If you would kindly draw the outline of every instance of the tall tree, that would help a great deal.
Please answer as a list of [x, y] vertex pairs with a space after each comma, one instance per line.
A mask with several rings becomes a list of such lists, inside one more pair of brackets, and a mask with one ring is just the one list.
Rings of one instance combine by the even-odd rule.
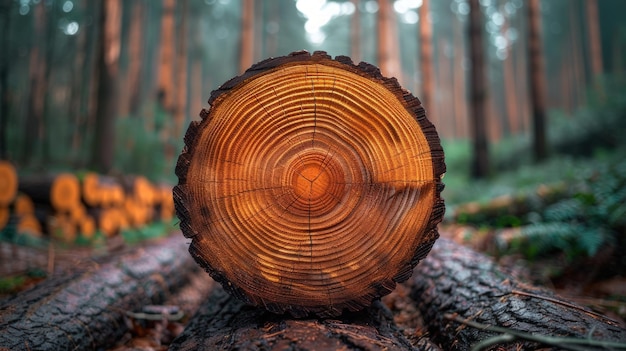
[[[3, 160], [7, 158], [7, 133], [9, 104], [8, 79], [8, 72], [9, 66], [8, 57], [5, 50], [5, 54], [0, 56], [0, 160]], [[11, 16], [9, 10], [12, 5], [8, 2], [4, 2], [0, 4], [0, 45], [6, 50], [10, 51], [9, 33]]]
[[124, 112], [135, 117], [139, 112], [140, 100], [140, 80], [142, 68], [143, 52], [142, 40], [144, 39], [143, 33], [145, 21], [144, 6], [146, 5], [141, 1], [136, 1], [132, 3], [132, 14], [130, 24], [130, 28], [128, 32], [128, 66], [126, 79], [128, 91], [128, 95], [124, 99]]
[[98, 84], [95, 137], [91, 164], [92, 168], [104, 173], [109, 171], [113, 167], [115, 138], [115, 121], [117, 113], [117, 96], [115, 88], [118, 71], [120, 48], [121, 15], [122, 10], [120, 0], [107, 0], [101, 2], [100, 15], [100, 34], [97, 61], [96, 73]]
[[489, 160], [487, 130], [486, 120], [487, 116], [487, 95], [486, 76], [484, 60], [483, 31], [483, 17], [480, 7], [479, 0], [470, 0], [469, 29], [470, 53], [471, 63], [470, 78], [471, 94], [470, 115], [472, 119], [471, 126], [473, 141], [473, 156], [471, 170], [472, 177], [477, 178], [481, 178], [487, 176], [489, 171]]
[[355, 9], [350, 21], [350, 41], [351, 57], [353, 61], [357, 62], [361, 62], [361, 25], [360, 4], [360, 0], [350, 0]]
[[594, 81], [594, 86], [602, 97], [603, 94], [603, 88], [599, 81], [600, 78], [603, 73], [603, 61], [599, 20], [597, 0], [585, 0], [586, 7], [587, 23], [589, 41], [590, 45], [591, 67], [592, 76]]
[[[429, 0], [423, 0], [419, 12], [419, 45], [421, 80], [421, 94], [420, 98], [426, 109], [434, 108], [433, 92], [434, 92], [433, 70], [432, 59], [433, 54], [432, 43], [432, 24], [430, 18]], [[435, 113], [435, 116], [432, 115], [428, 116], [432, 119], [437, 117]]]
[[377, 21], [378, 25], [378, 37], [377, 46], [378, 44], [377, 54], [378, 64], [383, 74], [390, 77], [395, 77], [401, 81], [401, 69], [399, 60], [396, 30], [396, 22], [393, 18], [394, 14], [391, 1], [385, 0], [378, 0], [378, 17]]
[[30, 50], [29, 59], [29, 87], [28, 108], [24, 133], [24, 142], [21, 158], [21, 162], [26, 165], [32, 160], [38, 141], [44, 139], [44, 111], [45, 87], [47, 84], [45, 81], [45, 68], [48, 62], [44, 60], [45, 41], [44, 37], [45, 24], [47, 19], [44, 1], [34, 5], [33, 12], [35, 30], [34, 33], [34, 42]]
[[174, 109], [174, 61], [175, 57], [174, 46], [175, 23], [174, 18], [175, 4], [175, 0], [163, 0], [163, 4], [161, 24], [160, 50], [159, 57], [158, 82], [158, 86], [157, 97], [162, 108], [169, 113], [172, 113]]
[[188, 90], [187, 91], [188, 63], [188, 50], [187, 43], [188, 31], [187, 29], [188, 25], [187, 21], [188, 15], [188, 0], [182, 0], [178, 2], [181, 4], [180, 14], [181, 12], [178, 34], [179, 32], [176, 51], [177, 59], [176, 58], [177, 67], [175, 96], [174, 117], [175, 126], [174, 124], [173, 134], [174, 138], [179, 139], [181, 136], [182, 127], [185, 120], [185, 115]]
[[530, 80], [529, 91], [532, 115], [533, 145], [533, 150], [535, 161], [541, 161], [547, 157], [546, 124], [546, 105], [545, 96], [546, 90], [544, 61], [541, 36], [540, 0], [529, 0], [527, 3], [528, 33], [528, 56]]
[[507, 39], [506, 56], [502, 63], [504, 93], [508, 122], [509, 132], [515, 134], [519, 132], [519, 117], [518, 98], [515, 87], [515, 80], [512, 50], [512, 43], [507, 36], [507, 33], [510, 27], [510, 18], [504, 15], [504, 22], [500, 29], [502, 37]]
[[254, 12], [255, 14], [254, 5], [254, 0], [242, 0], [241, 32], [240, 47], [240, 63], [239, 72], [243, 72], [253, 64], [254, 58]]
[[[466, 80], [467, 75], [463, 63], [465, 59], [464, 41], [463, 38], [465, 34], [462, 24], [459, 20], [453, 21], [454, 52], [452, 79], [455, 111], [454, 123], [454, 136], [458, 138], [467, 138], [468, 133], [467, 129], [468, 119], [467, 91]], [[433, 92], [437, 89], [433, 88]]]

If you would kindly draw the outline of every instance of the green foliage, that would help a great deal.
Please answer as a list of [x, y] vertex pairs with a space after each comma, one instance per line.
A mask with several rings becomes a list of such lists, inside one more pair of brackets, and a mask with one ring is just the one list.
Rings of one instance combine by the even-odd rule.
[[155, 131], [148, 130], [145, 126], [145, 120], [133, 117], [122, 118], [117, 120], [117, 134], [115, 164], [115, 169], [122, 170], [126, 174], [140, 174], [145, 175], [153, 180], [165, 180], [174, 183], [174, 176], [173, 172], [176, 159], [182, 148], [183, 138], [165, 138], [162, 131], [171, 127], [172, 117], [162, 113], [158, 113], [155, 117]]
[[4, 277], [0, 277], [0, 295], [9, 294], [13, 294], [20, 290], [30, 281], [34, 281], [42, 279], [46, 277], [46, 272], [40, 269], [30, 269], [22, 274], [12, 276]]
[[131, 244], [143, 241], [148, 239], [152, 239], [165, 236], [174, 231], [176, 227], [172, 221], [168, 221], [166, 222], [157, 222], [137, 228], [130, 228], [122, 231], [122, 236], [125, 242]]
[[[530, 159], [519, 155], [530, 154], [529, 141], [523, 137], [507, 140], [492, 147], [492, 156], [500, 172], [490, 179], [470, 182], [466, 175], [469, 144], [464, 142], [444, 142], [448, 171], [444, 180], [448, 185], [444, 194], [449, 208], [447, 220], [454, 216], [456, 221], [491, 229], [519, 227], [516, 238], [509, 246], [510, 251], [521, 252], [531, 258], [555, 252], [563, 252], [569, 259], [580, 255], [593, 256], [603, 245], [615, 243], [626, 238], [626, 141], [626, 96], [621, 93], [625, 84], [605, 79], [603, 93], [589, 96], [590, 106], [579, 110], [572, 117], [553, 112], [550, 117], [549, 131], [552, 153], [552, 159], [538, 165], [531, 164]], [[495, 198], [507, 195], [510, 201], [499, 206]], [[461, 204], [473, 202], [475, 210], [469, 211]], [[556, 189], [548, 194], [536, 190], [540, 188]]]
[[626, 234], [626, 159], [621, 158], [622, 152], [617, 151], [613, 156], [601, 161], [596, 160], [578, 164], [578, 177], [569, 181], [562, 190], [540, 195], [536, 192], [499, 206], [496, 201], [484, 203], [479, 211], [464, 213], [457, 213], [457, 222], [497, 228], [520, 227], [519, 233], [509, 245], [509, 251], [521, 252], [531, 259], [554, 252], [563, 252], [567, 258], [571, 259], [580, 255], [593, 256], [602, 245], [614, 243]]

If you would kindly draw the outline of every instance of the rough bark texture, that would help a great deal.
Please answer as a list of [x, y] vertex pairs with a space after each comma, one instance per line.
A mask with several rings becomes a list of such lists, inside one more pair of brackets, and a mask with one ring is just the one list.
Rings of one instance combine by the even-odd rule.
[[[626, 342], [626, 331], [615, 322], [590, 310], [562, 299], [549, 291], [525, 284], [505, 273], [488, 257], [466, 248], [447, 239], [441, 238], [434, 246], [429, 255], [417, 268], [411, 281], [412, 295], [423, 315], [434, 341], [440, 344], [447, 350], [469, 350], [473, 344], [498, 334], [463, 325], [446, 318], [446, 313], [488, 325], [498, 326], [541, 335]], [[537, 349], [539, 344], [520, 341], [502, 345], [498, 350]]]
[[186, 252], [187, 247], [178, 235], [148, 247], [132, 250], [104, 263], [94, 262], [80, 271], [71, 274], [49, 278], [41, 284], [0, 303], [0, 349], [19, 350], [82, 350], [103, 348], [116, 342], [127, 329], [123, 321], [125, 312], [132, 312], [147, 304], [159, 304], [172, 292], [183, 285], [191, 273], [197, 273], [196, 266]]
[[170, 346], [169, 351], [198, 350], [374, 350], [438, 350], [435, 346], [427, 342], [422, 343], [423, 347], [417, 348], [412, 345], [393, 322], [391, 313], [380, 301], [360, 313], [347, 313], [336, 319], [294, 319], [270, 313], [264, 310], [246, 305], [234, 298], [218, 287], [213, 292], [183, 332]]

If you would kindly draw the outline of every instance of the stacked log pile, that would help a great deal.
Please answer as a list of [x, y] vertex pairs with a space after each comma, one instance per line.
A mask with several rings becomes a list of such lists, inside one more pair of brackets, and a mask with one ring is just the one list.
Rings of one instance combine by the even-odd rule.
[[114, 177], [90, 173], [79, 175], [68, 173], [19, 177], [13, 165], [4, 161], [0, 161], [0, 231], [6, 228], [10, 228], [19, 234], [27, 234], [38, 237], [46, 236], [70, 243], [74, 242], [79, 236], [88, 240], [92, 239], [98, 230], [106, 237], [118, 235], [124, 228], [139, 228], [155, 221], [168, 221], [173, 218], [174, 208], [171, 192], [171, 186], [164, 184], [154, 184], [142, 176], [126, 176]]

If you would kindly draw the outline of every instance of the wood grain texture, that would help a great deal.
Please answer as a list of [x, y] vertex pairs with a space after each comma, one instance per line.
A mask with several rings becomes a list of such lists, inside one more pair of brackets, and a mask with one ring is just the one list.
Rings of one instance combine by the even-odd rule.
[[250, 304], [263, 306], [273, 312], [302, 316], [312, 312], [322, 316], [339, 315], [344, 309], [359, 310], [393, 290], [396, 283], [407, 279], [418, 262], [425, 257], [438, 236], [436, 227], [444, 213], [441, 178], [445, 170], [444, 157], [435, 128], [427, 119], [419, 100], [400, 87], [396, 80], [383, 77], [377, 67], [363, 63], [355, 66], [348, 57], [332, 58], [324, 53], [297, 52], [287, 56], [269, 59], [254, 65], [242, 75], [232, 79], [213, 92], [209, 100], [211, 107], [201, 113], [202, 120], [191, 122], [185, 137], [185, 147], [179, 158], [176, 171], [180, 183], [173, 189], [176, 209], [184, 235], [192, 240], [190, 253], [226, 290]]

